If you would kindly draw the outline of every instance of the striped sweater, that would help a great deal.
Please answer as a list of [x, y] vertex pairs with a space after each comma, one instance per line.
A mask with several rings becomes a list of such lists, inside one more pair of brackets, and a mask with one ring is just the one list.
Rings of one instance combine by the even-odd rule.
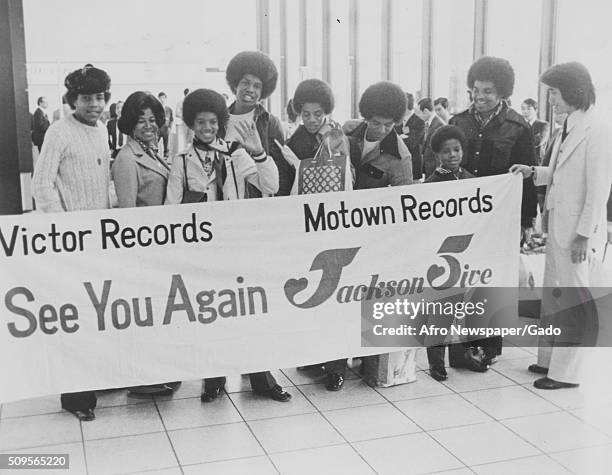
[[99, 121], [96, 127], [80, 123], [72, 114], [52, 124], [47, 131], [40, 155], [36, 164], [33, 181], [33, 194], [38, 208], [44, 212], [54, 212], [103, 209], [110, 208], [109, 195], [109, 164], [110, 154], [106, 129]]

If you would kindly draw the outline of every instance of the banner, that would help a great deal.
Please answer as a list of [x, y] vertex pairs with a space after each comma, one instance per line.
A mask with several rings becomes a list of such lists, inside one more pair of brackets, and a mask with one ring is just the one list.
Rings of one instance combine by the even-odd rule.
[[481, 286], [512, 287], [518, 283], [521, 178], [509, 175], [469, 180], [303, 196], [68, 213], [0, 217], [1, 300], [0, 341], [0, 402], [64, 392], [138, 385], [281, 368], [396, 350], [361, 347], [361, 301], [372, 299], [372, 289], [393, 289], [399, 295], [419, 293], [421, 287], [450, 278], [448, 267], [439, 252], [443, 243], [458, 236], [471, 236], [460, 252], [459, 279], [478, 273]]

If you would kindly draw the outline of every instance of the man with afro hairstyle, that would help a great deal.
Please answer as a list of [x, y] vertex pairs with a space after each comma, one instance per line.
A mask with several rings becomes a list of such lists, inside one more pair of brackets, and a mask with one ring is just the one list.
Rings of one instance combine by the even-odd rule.
[[329, 84], [319, 79], [307, 79], [298, 84], [292, 100], [293, 109], [302, 118], [302, 123], [296, 130], [287, 143], [288, 148], [289, 146], [299, 159], [312, 158], [320, 145], [322, 136], [330, 128], [324, 126], [330, 123], [328, 116], [333, 111], [335, 103], [333, 93]]
[[[369, 86], [362, 94], [359, 104], [359, 110], [364, 120], [346, 134], [349, 138], [351, 161], [356, 174], [354, 190], [413, 184], [412, 159], [407, 146], [395, 130], [395, 126], [401, 122], [406, 112], [407, 102], [405, 92], [397, 85], [386, 80]], [[333, 373], [339, 374], [346, 365], [346, 358], [326, 363]], [[376, 360], [376, 356], [362, 357], [362, 368]], [[347, 131], [347, 123], [342, 127]], [[375, 383], [368, 380], [368, 384]]]
[[[280, 120], [266, 110], [261, 101], [269, 97], [274, 91], [277, 85], [278, 73], [273, 61], [264, 53], [257, 51], [243, 51], [232, 58], [226, 69], [226, 80], [235, 97], [235, 101], [229, 107], [230, 116], [226, 129], [224, 139], [229, 142], [238, 140], [236, 125], [242, 121], [254, 123], [258, 133], [265, 152], [273, 158], [279, 171], [279, 190], [276, 196], [286, 196], [290, 194], [292, 182], [292, 173], [291, 166], [284, 160], [281, 150], [276, 146], [275, 140], [284, 145], [285, 135]], [[261, 197], [261, 193], [253, 187], [249, 186], [247, 197]]]
[[[461, 166], [476, 177], [506, 174], [512, 165], [521, 164], [532, 166], [536, 164], [535, 150], [532, 132], [528, 124], [522, 116], [508, 106], [507, 101], [512, 94], [514, 83], [514, 71], [510, 63], [505, 59], [485, 56], [473, 63], [468, 72], [467, 85], [471, 92], [472, 103], [468, 109], [452, 117], [449, 123], [462, 129], [467, 138], [467, 146], [464, 152]], [[454, 367], [465, 367], [478, 371], [483, 371], [479, 366], [475, 368], [470, 354], [482, 347], [484, 351], [483, 364], [489, 366], [501, 352], [502, 346], [501, 337], [494, 337], [465, 344], [453, 344], [449, 352], [450, 364]], [[523, 185], [521, 220], [521, 227], [523, 239], [532, 227], [536, 215], [537, 199], [533, 181], [525, 178]]]
[[406, 97], [402, 89], [392, 82], [382, 81], [368, 87], [362, 95], [359, 104], [359, 112], [365, 120], [347, 134], [349, 138], [351, 161], [355, 169], [356, 177], [354, 189], [365, 189], [389, 186], [399, 186], [413, 183], [412, 162], [409, 150], [394, 128], [396, 124], [401, 122], [406, 110]]

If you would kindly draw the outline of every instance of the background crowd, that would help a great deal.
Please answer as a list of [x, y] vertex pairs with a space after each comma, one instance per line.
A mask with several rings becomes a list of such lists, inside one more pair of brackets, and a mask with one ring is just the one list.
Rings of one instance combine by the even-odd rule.
[[[275, 65], [264, 53], [249, 51], [237, 54], [226, 67], [226, 80], [235, 98], [230, 99], [209, 88], [187, 89], [174, 111], [168, 104], [165, 92], [137, 91], [111, 105], [111, 79], [107, 72], [88, 64], [65, 77], [65, 102], [72, 111], [49, 126], [44, 96], [32, 116], [32, 141], [40, 150], [32, 183], [37, 209], [45, 213], [214, 201], [280, 196], [317, 191], [356, 190], [449, 181], [519, 172], [524, 177], [520, 229], [516, 229], [517, 249], [530, 238], [539, 209], [550, 234], [546, 254], [545, 285], [589, 288], [589, 262], [602, 258], [606, 232], [606, 205], [612, 179], [605, 155], [609, 147], [607, 129], [594, 112], [595, 93], [589, 72], [577, 62], [554, 66], [540, 78], [549, 91], [556, 118], [553, 125], [537, 119], [538, 103], [527, 97], [520, 105], [520, 114], [510, 103], [515, 81], [513, 67], [506, 59], [484, 56], [471, 65], [467, 77], [470, 108], [451, 116], [446, 98], [419, 98], [390, 82], [378, 82], [365, 89], [359, 101], [360, 119], [333, 120], [334, 92], [326, 82], [310, 78], [299, 84], [288, 107], [289, 123], [283, 123], [266, 109], [263, 102], [275, 91], [278, 75]], [[570, 342], [542, 341], [537, 363], [528, 369], [543, 375], [533, 385], [544, 390], [578, 386], [581, 351], [579, 338]], [[449, 345], [449, 366], [484, 372], [501, 357], [503, 344], [499, 337], [465, 343]], [[62, 407], [83, 420], [94, 419], [95, 391], [62, 395]], [[253, 390], [281, 403], [291, 399], [269, 371], [249, 375]], [[347, 359], [324, 362], [328, 391], [339, 391], [344, 383]], [[439, 381], [447, 378], [444, 347], [427, 348], [431, 376]], [[200, 400], [210, 402], [222, 392], [226, 378], [205, 379]], [[171, 394], [179, 382], [171, 382], [130, 389], [133, 393]], [[543, 300], [543, 315], [554, 314], [554, 301]], [[303, 172], [306, 168], [318, 170], [309, 181]], [[108, 121], [102, 123], [108, 108]]]

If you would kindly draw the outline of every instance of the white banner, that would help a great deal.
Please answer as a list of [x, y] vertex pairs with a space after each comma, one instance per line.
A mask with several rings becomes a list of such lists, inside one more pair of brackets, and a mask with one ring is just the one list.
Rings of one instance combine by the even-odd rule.
[[488, 276], [486, 286], [516, 286], [518, 280], [521, 179], [508, 175], [480, 179], [318, 195], [58, 214], [0, 217], [1, 300], [0, 341], [0, 401], [91, 389], [103, 389], [297, 366], [343, 357], [380, 353], [385, 350], [361, 347], [360, 319], [361, 300], [371, 298], [369, 287], [392, 289], [399, 295], [419, 293], [421, 287], [449, 280], [450, 271], [438, 252], [443, 241], [450, 236], [472, 235], [469, 246], [458, 255], [462, 273], [477, 271]]

